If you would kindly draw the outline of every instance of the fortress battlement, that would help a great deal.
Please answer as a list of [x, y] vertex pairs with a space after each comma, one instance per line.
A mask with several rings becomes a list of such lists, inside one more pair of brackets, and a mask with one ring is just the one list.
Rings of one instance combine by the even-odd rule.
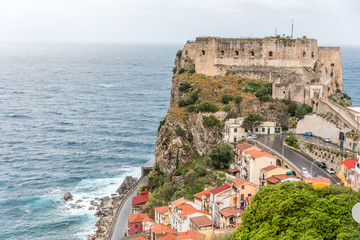
[[182, 52], [182, 56], [178, 64], [180, 68], [195, 65], [196, 72], [210, 76], [222, 76], [228, 73], [234, 74], [249, 78], [266, 80], [273, 83], [273, 98], [289, 98], [301, 102], [311, 103], [311, 98], [327, 97], [338, 89], [342, 90], [342, 79], [341, 52], [339, 47], [319, 47], [316, 39], [298, 38], [300, 39], [267, 37], [268, 38], [232, 38], [210, 37], [197, 37], [195, 41], [188, 41], [185, 45]]

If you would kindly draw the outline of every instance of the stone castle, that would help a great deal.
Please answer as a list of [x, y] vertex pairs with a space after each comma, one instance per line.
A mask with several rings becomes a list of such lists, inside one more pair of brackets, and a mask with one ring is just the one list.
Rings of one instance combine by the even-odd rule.
[[184, 46], [179, 64], [180, 68], [187, 68], [194, 65], [197, 73], [203, 74], [214, 77], [229, 74], [240, 75], [238, 76], [254, 79], [261, 79], [273, 83], [272, 97], [279, 99], [287, 98], [312, 105], [315, 103], [314, 99], [318, 99], [325, 98], [333, 93], [338, 89], [343, 90], [341, 58], [341, 52], [339, 47], [319, 47], [316, 39], [267, 38], [229, 38], [207, 37], [199, 37], [194, 41], [188, 41]]

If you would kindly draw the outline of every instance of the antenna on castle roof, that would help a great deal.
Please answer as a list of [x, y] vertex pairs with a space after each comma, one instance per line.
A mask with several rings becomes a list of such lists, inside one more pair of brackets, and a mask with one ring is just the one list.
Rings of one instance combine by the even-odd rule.
[[294, 20], [292, 20], [292, 24], [291, 33], [291, 38], [293, 38], [293, 30], [294, 24]]

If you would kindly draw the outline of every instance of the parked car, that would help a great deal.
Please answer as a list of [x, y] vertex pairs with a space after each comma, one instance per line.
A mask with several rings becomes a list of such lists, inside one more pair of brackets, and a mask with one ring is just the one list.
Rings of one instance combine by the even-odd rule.
[[318, 177], [322, 177], [322, 175], [320, 174], [316, 174], [313, 176]]
[[330, 174], [335, 174], [335, 172], [333, 168], [327, 168], [327, 172]]
[[301, 170], [304, 176], [307, 176], [309, 173], [307, 169], [303, 167], [302, 169], [301, 167]]
[[307, 136], [312, 136], [313, 135], [312, 132], [306, 132], [302, 135]]
[[251, 134], [253, 135], [249, 135], [248, 138], [253, 139], [257, 139], [257, 135], [255, 134]]
[[323, 162], [317, 162], [317, 166], [321, 168], [326, 168], [326, 164]]
[[330, 143], [331, 142], [329, 138], [323, 138], [323, 142]]

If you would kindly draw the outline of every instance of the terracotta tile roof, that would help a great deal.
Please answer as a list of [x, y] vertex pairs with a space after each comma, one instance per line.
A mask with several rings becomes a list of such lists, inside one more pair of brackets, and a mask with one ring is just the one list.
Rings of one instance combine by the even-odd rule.
[[223, 185], [210, 191], [210, 194], [211, 192], [214, 196], [215, 195], [221, 192], [230, 188], [231, 186], [231, 185], [224, 183]]
[[157, 231], [163, 229], [171, 229], [170, 227], [163, 224], [157, 223], [149, 228], [151, 229], [152, 233], [153, 231]]
[[209, 226], [213, 226], [214, 224], [215, 223], [211, 221], [207, 216], [203, 215], [202, 216], [194, 217], [190, 218], [190, 222], [191, 221], [199, 228]]
[[145, 204], [148, 200], [149, 194], [142, 194], [144, 195], [140, 195], [133, 197], [132, 202], [132, 206], [143, 204]]
[[198, 238], [205, 239], [205, 235], [198, 232], [193, 231], [189, 230], [190, 231], [184, 232], [179, 233], [178, 237], [176, 238], [179, 240], [193, 239]]
[[178, 238], [172, 234], [168, 234], [166, 235], [165, 236], [156, 238], [158, 240], [175, 240]]
[[[287, 168], [285, 168], [280, 166], [270, 165], [264, 168], [262, 168], [262, 172], [263, 171], [267, 172], [278, 168], [285, 169]], [[288, 169], [287, 169], [287, 170], [291, 171]]]
[[243, 151], [244, 150], [248, 149], [252, 147], [253, 147], [255, 146], [247, 143], [243, 143], [243, 144], [236, 145], [236, 149], [237, 147], [238, 149]]
[[232, 179], [232, 183], [236, 186], [234, 187], [237, 187], [249, 182], [250, 181], [244, 180], [246, 179], [238, 178], [239, 177]]
[[152, 233], [155, 233], [156, 235], [160, 234], [164, 235], [169, 233], [177, 235], [179, 233], [176, 230], [172, 229], [169, 227], [165, 225], [158, 223], [150, 227]]
[[358, 161], [354, 159], [349, 159], [342, 161], [342, 164], [346, 166], [349, 170], [353, 171], [355, 167], [355, 165]]
[[274, 175], [268, 178], [266, 178], [267, 182], [274, 183], [274, 184], [286, 179], [290, 178], [294, 178], [299, 179], [297, 176], [290, 174], [292, 175], [283, 174], [279, 174], [281, 175]]
[[251, 156], [254, 158], [260, 158], [258, 157], [266, 156], [276, 159], [276, 157], [271, 154], [270, 153], [261, 151], [254, 149], [255, 150], [246, 151], [246, 155], [247, 154]]
[[186, 217], [187, 216], [191, 215], [195, 213], [200, 213], [206, 215], [212, 215], [209, 213], [204, 211], [198, 210], [194, 208], [192, 209], [190, 209], [181, 213], [178, 213], [179, 217], [182, 218]]
[[149, 240], [147, 238], [141, 237], [136, 237], [138, 238], [134, 238], [131, 240]]
[[210, 197], [210, 190], [209, 189], [204, 191], [203, 191], [192, 196], [196, 197], [194, 198], [202, 199], [203, 194], [204, 195], [208, 197]]
[[183, 197], [181, 198], [176, 200], [170, 203], [173, 203], [171, 204], [175, 206], [183, 204], [187, 202], [189, 202], [189, 200], [188, 200]]
[[155, 221], [150, 218], [149, 217], [146, 213], [130, 213], [128, 221], [130, 222], [128, 223], [144, 222], [149, 222], [149, 221], [153, 222]]
[[239, 213], [241, 217], [241, 214], [245, 211], [237, 208], [231, 208], [230, 207], [220, 210], [220, 212], [223, 216], [227, 217], [234, 216], [236, 217], [238, 213]]
[[156, 207], [154, 208], [155, 210], [156, 211], [163, 215], [164, 214], [168, 212], [169, 212], [169, 210], [168, 206], [162, 206], [160, 207]]
[[229, 172], [239, 172], [241, 170], [234, 168], [236, 169], [228, 169]]
[[312, 177], [314, 178], [309, 177], [309, 178], [304, 179], [306, 180], [306, 182], [313, 184], [320, 184], [331, 185], [331, 183], [332, 183], [330, 179], [323, 177]]

